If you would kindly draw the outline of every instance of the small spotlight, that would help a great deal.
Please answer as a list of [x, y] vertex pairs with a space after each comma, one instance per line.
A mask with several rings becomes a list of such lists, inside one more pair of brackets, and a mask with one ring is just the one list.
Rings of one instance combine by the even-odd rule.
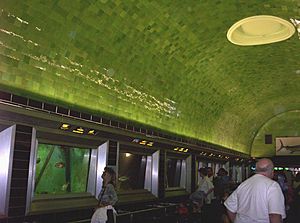
[[179, 148], [177, 147], [173, 149], [176, 151], [178, 151]]
[[95, 130], [92, 129], [88, 131], [88, 135], [95, 135]]
[[131, 155], [131, 153], [125, 153], [125, 157], [130, 157]]
[[147, 145], [148, 146], [152, 147], [154, 143], [152, 142], [148, 142]]
[[186, 149], [182, 152], [188, 152], [189, 149]]
[[141, 140], [143, 141], [139, 142], [140, 145], [146, 145], [147, 141], [145, 140]]
[[60, 129], [64, 130], [68, 130], [70, 126], [69, 124], [63, 123], [60, 128]]
[[84, 129], [82, 127], [78, 127], [71, 132], [73, 132], [79, 134], [83, 134], [84, 133]]
[[179, 151], [182, 152], [183, 152], [184, 148], [180, 148]]

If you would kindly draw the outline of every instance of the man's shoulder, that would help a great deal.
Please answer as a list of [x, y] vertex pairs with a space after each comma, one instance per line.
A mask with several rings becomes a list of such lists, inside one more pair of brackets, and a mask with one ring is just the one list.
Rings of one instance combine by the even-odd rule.
[[257, 174], [259, 179], [259, 181], [266, 183], [269, 185], [277, 185], [278, 183], [274, 180], [263, 175], [259, 174]]
[[262, 181], [270, 183], [274, 183], [277, 182], [272, 179], [269, 179], [271, 178], [265, 176], [261, 174], [256, 174], [251, 177], [253, 180], [259, 181]]
[[242, 182], [240, 186], [247, 185], [256, 185], [263, 184], [269, 186], [270, 186], [277, 183], [277, 182], [269, 178], [259, 174], [256, 174], [247, 179], [243, 182]]

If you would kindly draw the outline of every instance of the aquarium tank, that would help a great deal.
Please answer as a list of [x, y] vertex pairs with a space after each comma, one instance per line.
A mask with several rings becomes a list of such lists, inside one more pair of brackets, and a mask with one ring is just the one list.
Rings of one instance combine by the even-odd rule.
[[146, 164], [147, 155], [136, 154], [128, 152], [125, 152], [121, 151], [119, 155], [119, 168], [118, 185], [118, 189], [120, 192], [124, 192], [132, 190], [143, 189], [144, 189], [145, 178]]
[[91, 154], [91, 149], [87, 148], [82, 148], [59, 145], [47, 144], [38, 144], [36, 163], [36, 165], [34, 195], [48, 194], [53, 195], [59, 194], [78, 193], [87, 192], [87, 187], [89, 170], [89, 166]]
[[184, 160], [177, 158], [167, 158], [167, 165], [166, 186], [167, 188], [174, 187], [180, 187], [181, 173], [181, 171]]

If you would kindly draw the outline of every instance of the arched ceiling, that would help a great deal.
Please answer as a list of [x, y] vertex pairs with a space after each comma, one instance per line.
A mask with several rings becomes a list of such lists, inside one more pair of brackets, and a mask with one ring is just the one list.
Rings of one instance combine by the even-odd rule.
[[250, 155], [251, 144], [259, 128], [274, 115], [300, 107], [300, 41], [296, 34], [286, 41], [266, 45], [243, 47], [231, 44], [226, 38], [226, 32], [232, 24], [246, 17], [256, 15], [273, 15], [287, 20], [291, 18], [300, 18], [300, 0], [279, 0], [263, 1], [259, 0], [227, 1], [216, 0], [198, 1], [119, 1], [99, 0], [32, 1], [1, 0], [0, 25], [0, 88], [15, 93], [93, 112], [99, 112], [135, 121], [171, 132], [221, 145]]
[[[300, 136], [300, 110], [293, 110], [291, 111], [287, 111], [279, 114], [273, 117], [268, 120], [258, 129], [257, 133], [254, 138], [251, 148], [251, 155], [254, 157], [271, 156], [275, 156], [276, 150], [275, 152], [276, 140], [275, 142], [276, 137], [296, 136]], [[265, 135], [272, 135], [272, 144], [265, 144]]]

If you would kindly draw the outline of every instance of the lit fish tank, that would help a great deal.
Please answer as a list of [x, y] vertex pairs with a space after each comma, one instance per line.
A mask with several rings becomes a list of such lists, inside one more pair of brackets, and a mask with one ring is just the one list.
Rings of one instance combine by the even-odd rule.
[[49, 144], [39, 144], [38, 145], [36, 163], [35, 181], [34, 190], [34, 195], [49, 194], [53, 195], [58, 194], [79, 193], [87, 191], [88, 178], [89, 172], [89, 166], [91, 155], [91, 149]]
[[119, 172], [118, 183], [119, 191], [122, 192], [130, 191], [131, 190], [144, 189], [145, 181], [145, 175], [147, 160], [147, 155], [132, 153], [133, 152], [128, 152], [120, 151], [119, 160]]

